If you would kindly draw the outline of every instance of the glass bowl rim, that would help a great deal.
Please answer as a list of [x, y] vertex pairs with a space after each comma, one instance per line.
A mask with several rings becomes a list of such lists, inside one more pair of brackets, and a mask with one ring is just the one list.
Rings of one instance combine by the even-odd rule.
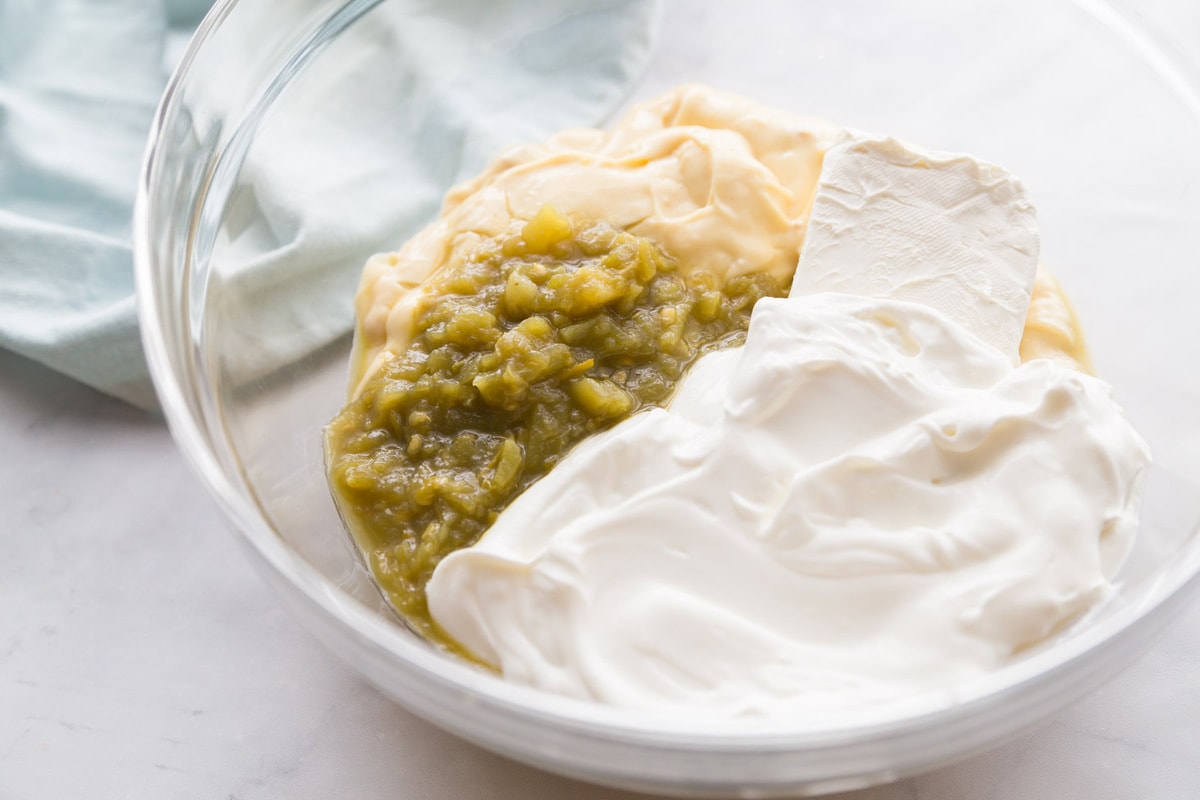
[[[143, 348], [164, 417], [179, 450], [214, 498], [242, 541], [258, 556], [260, 563], [291, 585], [328, 618], [417, 672], [421, 680], [466, 693], [494, 710], [616, 742], [639, 742], [700, 752], [740, 750], [771, 751], [820, 750], [884, 740], [974, 716], [990, 707], [1002, 707], [1025, 688], [1048, 678], [1156, 617], [1159, 629], [1200, 587], [1200, 537], [1194, 529], [1176, 560], [1157, 577], [1161, 590], [1152, 599], [1118, 608], [1105, 620], [967, 685], [950, 704], [940, 695], [896, 707], [902, 713], [874, 721], [823, 728], [781, 726], [778, 719], [714, 722], [720, 730], [698, 728], [694, 718], [670, 717], [654, 719], [513, 684], [465, 663], [458, 663], [416, 641], [345, 593], [288, 547], [224, 471], [214, 448], [187, 402], [187, 384], [172, 366], [164, 314], [157, 301], [158, 278], [151, 247], [151, 191], [156, 179], [163, 129], [202, 49], [241, 0], [218, 0], [200, 23], [167, 84], [153, 118], [139, 174], [133, 218], [135, 294]], [[1108, 0], [1070, 0], [1116, 31], [1200, 118], [1200, 93], [1183, 62], [1173, 53], [1170, 37], [1115, 8]]]

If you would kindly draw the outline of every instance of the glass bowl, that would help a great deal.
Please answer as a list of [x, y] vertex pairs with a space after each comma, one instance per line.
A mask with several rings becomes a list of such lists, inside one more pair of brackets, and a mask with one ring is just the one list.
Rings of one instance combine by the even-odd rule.
[[[447, 117], [440, 91], [503, 92], [488, 64], [522, 55], [504, 15], [559, 8], [554, 2], [514, 4], [383, 2], [229, 0], [215, 6], [194, 38], [162, 101], [146, 155], [135, 221], [138, 297], [146, 352], [165, 415], [179, 446], [229, 516], [251, 561], [280, 597], [325, 644], [397, 702], [441, 727], [498, 753], [576, 778], [654, 792], [757, 797], [866, 787], [941, 765], [1009, 739], [1099, 686], [1140, 654], [1198, 581], [1200, 570], [1200, 385], [1190, 368], [1200, 362], [1191, 309], [1200, 288], [1193, 231], [1200, 207], [1200, 98], [1165, 41], [1103, 2], [906, 2], [609, 2], [608, 8], [633, 15], [627, 36], [642, 37], [622, 93], [587, 96], [615, 112], [681, 82], [706, 82], [787, 110], [894, 135], [936, 149], [974, 153], [1020, 174], [1038, 202], [1045, 260], [1057, 272], [1080, 311], [1098, 368], [1155, 452], [1139, 539], [1120, 572], [1116, 597], [1055, 642], [956, 693], [950, 705], [913, 704], [879, 720], [813, 729], [802, 720], [731, 721], [702, 726], [640, 717], [515, 686], [443, 654], [412, 635], [390, 614], [344, 534], [324, 483], [320, 430], [344, 401], [352, 298], [361, 264], [369, 253], [394, 249], [437, 212], [433, 196], [499, 146], [533, 135], [518, 124], [485, 127], [506, 132], [485, 142], [459, 132], [480, 130], [471, 114]], [[379, 128], [397, 147], [428, 155], [427, 186], [398, 181], [385, 204], [359, 202], [356, 187], [378, 200], [382, 175], [359, 152], [355, 137]], [[509, 97], [489, 114], [525, 114], [529, 109]], [[433, 46], [440, 71], [413, 82]], [[490, 14], [467, 43], [455, 31]], [[602, 44], [578, 56], [603, 60]]]

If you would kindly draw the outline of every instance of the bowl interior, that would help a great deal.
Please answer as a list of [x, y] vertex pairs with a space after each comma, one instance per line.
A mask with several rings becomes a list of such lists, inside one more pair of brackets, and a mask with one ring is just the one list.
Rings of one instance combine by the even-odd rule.
[[[305, 1], [281, 10], [244, 2], [220, 7], [169, 99], [157, 154], [158, 184], [150, 186], [153, 288], [141, 288], [159, 323], [147, 337], [160, 336], [164, 363], [155, 370], [169, 416], [196, 434], [183, 436], [185, 450], [201, 448], [244, 516], [238, 524], [274, 538], [324, 579], [331, 601], [407, 636], [386, 607], [347, 540], [326, 490], [319, 431], [344, 401], [353, 295], [365, 256], [395, 248], [436, 214], [439, 192], [480, 167], [498, 146], [550, 133], [513, 125], [486, 142], [465, 136], [441, 145], [422, 138], [455, 130], [455, 116], [435, 100], [445, 81], [422, 74], [421, 47], [452, 41], [453, 28], [433, 26], [415, 3]], [[1082, 317], [1097, 367], [1154, 451], [1140, 535], [1121, 572], [1118, 597], [1048, 650], [1057, 652], [1076, 635], [1128, 626], [1198, 572], [1200, 507], [1200, 384], [1188, 374], [1200, 358], [1190, 307], [1200, 288], [1192, 230], [1200, 212], [1200, 102], [1190, 82], [1155, 40], [1100, 2], [877, 3], [861, 0], [796, 4], [758, 0], [746, 3], [628, 3], [630, 18], [646, 41], [624, 95], [610, 97], [608, 116], [681, 82], [705, 82], [787, 110], [896, 136], [936, 149], [971, 153], [1009, 168], [1024, 180], [1038, 205], [1043, 256], [1067, 289]], [[497, 17], [480, 47], [440, 51], [444, 70], [467, 94], [497, 91], [482, 64], [504, 58], [512, 31]], [[410, 151], [403, 170], [379, 153]], [[479, 4], [462, 3], [446, 15], [470, 14]], [[1028, 680], [1020, 670], [995, 685]], [[414, 185], [411, 158], [425, 164]], [[604, 124], [598, 117], [575, 119], [576, 124]]]

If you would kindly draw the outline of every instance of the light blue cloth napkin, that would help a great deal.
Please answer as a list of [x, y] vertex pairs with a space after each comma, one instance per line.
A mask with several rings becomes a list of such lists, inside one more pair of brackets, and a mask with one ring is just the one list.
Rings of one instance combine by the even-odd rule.
[[0, 0], [0, 344], [143, 407], [154, 402], [138, 337], [134, 305], [130, 240], [131, 214], [138, 169], [150, 122], [171, 67], [164, 63], [169, 38], [195, 26], [207, 3], [165, 5], [144, 0]]
[[[0, 0], [0, 344], [111, 394], [147, 408], [155, 403], [139, 340], [133, 295], [130, 218], [142, 152], [157, 101], [184, 41], [206, 10], [206, 0]], [[571, 98], [567, 120], [561, 103], [539, 118], [536, 108], [513, 121], [513, 131], [496, 130], [494, 118], [482, 139], [496, 141], [546, 136], [561, 127], [597, 124], [628, 91], [649, 54], [654, 0], [507, 0], [506, 21], [521, 42], [522, 31], [532, 44], [529, 58], [507, 59], [480, 77], [481, 87], [524, 85], [532, 98], [541, 93]], [[469, 28], [496, 24], [495, 2], [478, 0], [489, 13], [467, 14], [462, 2], [442, 6], [410, 0], [390, 0], [415, 3], [423, 17], [442, 15], [441, 31], [462, 25], [464, 38], [480, 33]], [[430, 196], [406, 199], [405, 207], [426, 215], [448, 186], [430, 183], [422, 168], [429, 158], [419, 147], [443, 147], [443, 137], [430, 135], [403, 156], [421, 180], [408, 183]], [[545, 46], [547, 42], [578, 40], [582, 28], [592, 37], [583, 70], [577, 49]], [[411, 78], [414, 93], [437, 88], [420, 85], [440, 73], [426, 62]], [[471, 118], [471, 109], [464, 109], [456, 124]], [[437, 49], [424, 51], [422, 59], [436, 58]], [[446, 135], [463, 137], [463, 129]]]

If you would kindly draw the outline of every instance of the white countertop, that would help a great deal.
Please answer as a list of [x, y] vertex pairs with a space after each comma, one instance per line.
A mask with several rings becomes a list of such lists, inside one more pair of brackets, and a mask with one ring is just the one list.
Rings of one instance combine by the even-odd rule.
[[[275, 601], [244, 560], [215, 505], [181, 458], [161, 421], [13, 355], [0, 353], [0, 662], [0, 800], [79, 798], [220, 798], [228, 800], [362, 798], [632, 798], [636, 795], [579, 784], [512, 763], [451, 737], [391, 704], [308, 635]], [[853, 800], [1183, 798], [1200, 797], [1200, 604], [1192, 602], [1146, 656], [1103, 690], [1000, 749], [899, 784], [841, 796]], [[1156, 0], [1142, 8], [1185, 40], [1200, 42], [1200, 5], [1186, 0]]]

